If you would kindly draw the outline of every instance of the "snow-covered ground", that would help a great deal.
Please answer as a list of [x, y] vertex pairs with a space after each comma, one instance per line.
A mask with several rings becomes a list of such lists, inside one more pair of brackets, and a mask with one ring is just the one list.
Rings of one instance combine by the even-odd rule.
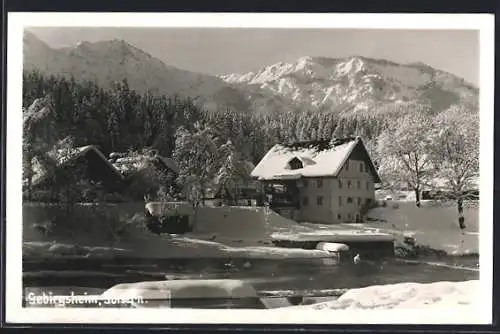
[[278, 240], [303, 241], [316, 241], [321, 240], [327, 242], [339, 242], [382, 241], [393, 241], [394, 237], [390, 234], [377, 232], [376, 230], [366, 230], [355, 227], [348, 229], [329, 230], [321, 229], [315, 231], [294, 233], [296, 232], [282, 233], [274, 233], [271, 235], [273, 239]]
[[53, 240], [42, 235], [33, 228], [34, 221], [24, 221], [24, 235], [23, 254], [28, 257], [46, 257], [63, 256], [86, 257], [108, 257], [119, 256], [149, 258], [170, 258], [211, 257], [215, 258], [226, 257], [238, 257], [271, 259], [294, 258], [331, 258], [332, 254], [327, 251], [272, 247], [271, 234], [279, 231], [296, 233], [300, 231], [307, 232], [315, 231], [309, 227], [304, 227], [271, 211], [267, 212], [262, 208], [252, 207], [223, 207], [213, 208], [201, 208], [198, 214], [198, 222], [195, 226], [194, 232], [183, 235], [157, 235], [147, 232], [144, 227], [144, 216], [128, 226], [128, 235], [114, 245], [92, 244], [91, 236], [84, 242], [79, 242], [80, 246], [75, 246], [71, 240]]
[[478, 208], [465, 208], [465, 215], [467, 227], [464, 233], [457, 227], [455, 207], [451, 206], [425, 206], [418, 208], [410, 201], [389, 201], [392, 205], [371, 209], [364, 224], [346, 224], [332, 225], [305, 223], [297, 223], [272, 211], [257, 207], [208, 207], [200, 209], [194, 232], [181, 236], [158, 236], [145, 231], [145, 216], [133, 210], [128, 214], [133, 217], [127, 235], [114, 245], [98, 243], [96, 236], [89, 235], [77, 243], [88, 247], [71, 246], [73, 240], [52, 239], [42, 235], [34, 227], [41, 215], [40, 209], [23, 208], [23, 235], [24, 241], [23, 254], [29, 257], [52, 256], [57, 255], [66, 256], [70, 255], [91, 257], [130, 256], [159, 258], [198, 257], [202, 255], [206, 257], [238, 256], [255, 258], [330, 257], [325, 252], [312, 250], [272, 248], [272, 240], [284, 236], [302, 241], [310, 239], [333, 242], [345, 242], [345, 235], [349, 234], [352, 239], [386, 240], [395, 236], [396, 240], [410, 234], [416, 239], [417, 243], [455, 255], [471, 253], [478, 253]]
[[471, 280], [473, 281], [455, 282], [440, 282], [424, 284], [416, 283], [404, 283], [372, 286], [363, 288], [349, 290], [336, 300], [308, 305], [293, 306], [291, 308], [320, 310], [324, 309], [339, 310], [376, 310], [395, 309], [448, 308], [467, 307], [473, 309], [480, 306], [480, 301], [478, 297], [479, 289], [479, 280]]
[[118, 257], [153, 258], [188, 258], [192, 257], [223, 258], [232, 257], [254, 259], [319, 258], [331, 258], [335, 256], [328, 251], [318, 250], [309, 250], [297, 248], [282, 248], [270, 246], [251, 246], [233, 247], [217, 242], [179, 236], [180, 237], [173, 237], [169, 240], [157, 238], [153, 238], [145, 242], [138, 242], [125, 248], [111, 247], [79, 247], [71, 244], [67, 244], [46, 242], [27, 242], [23, 243], [23, 255], [29, 258], [51, 258], [55, 257], [90, 258], [111, 258]]
[[129, 300], [145, 299], [149, 301], [136, 303], [135, 307], [150, 307], [173, 306], [171, 302], [177, 300], [199, 300], [227, 298], [232, 299], [246, 299], [251, 298], [261, 301], [264, 307], [269, 309], [314, 310], [348, 311], [367, 310], [424, 309], [477, 309], [481, 304], [479, 284], [478, 280], [457, 282], [411, 283], [413, 282], [372, 286], [348, 290], [339, 297], [331, 296], [323, 296], [319, 298], [305, 298], [301, 305], [293, 306], [286, 297], [274, 297], [260, 296], [252, 285], [242, 280], [234, 279], [187, 279], [185, 280], [174, 280], [152, 281], [119, 284], [112, 287], [100, 294], [101, 298]]
[[[457, 207], [452, 203], [434, 203], [430, 201], [424, 201], [419, 209], [413, 201], [392, 200], [387, 202], [387, 206], [375, 208], [369, 211], [362, 226], [363, 229], [370, 229], [395, 235], [397, 239], [406, 235], [412, 235], [418, 244], [427, 246], [437, 250], [441, 250], [451, 255], [474, 254], [479, 254], [479, 211], [477, 207], [465, 207], [464, 212], [466, 229], [462, 231], [458, 225]], [[349, 224], [353, 227], [357, 225]]]
[[375, 191], [375, 196], [376, 200], [387, 200], [408, 201], [415, 201], [416, 199], [415, 192], [411, 191], [402, 191], [392, 190], [380, 189]]

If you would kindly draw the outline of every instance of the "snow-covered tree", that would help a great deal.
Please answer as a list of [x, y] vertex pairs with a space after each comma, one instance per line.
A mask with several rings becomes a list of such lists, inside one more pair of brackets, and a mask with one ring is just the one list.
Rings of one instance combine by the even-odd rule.
[[370, 140], [365, 140], [364, 143], [367, 150], [373, 163], [374, 163], [377, 168], [380, 164], [380, 158], [381, 158], [378, 153], [378, 150], [377, 139], [375, 138]]
[[236, 150], [231, 141], [229, 141], [220, 147], [220, 155], [222, 159], [222, 162], [217, 174], [215, 181], [219, 192], [227, 200], [228, 204], [235, 204], [239, 198], [239, 190], [242, 184], [249, 179], [249, 174], [245, 167], [245, 162], [241, 159], [241, 155]]
[[479, 116], [477, 112], [468, 110], [461, 107], [453, 106], [444, 112], [439, 114], [436, 118], [434, 129], [432, 136], [433, 141], [431, 158], [434, 165], [437, 178], [442, 181], [439, 187], [447, 200], [456, 200], [459, 226], [462, 230], [466, 227], [463, 212], [465, 200], [475, 197], [475, 192], [477, 189], [477, 182], [479, 175]]
[[335, 116], [331, 115], [327, 115], [327, 118], [323, 126], [322, 132], [321, 133], [321, 137], [324, 139], [331, 139], [332, 136], [335, 128], [335, 125], [333, 117]]
[[176, 132], [175, 150], [173, 155], [174, 159], [178, 164], [180, 169], [179, 182], [184, 185], [187, 199], [195, 207], [202, 203], [207, 189], [214, 177], [217, 170], [217, 164], [218, 152], [215, 137], [210, 128], [202, 126], [200, 123], [195, 123], [195, 130], [191, 132], [182, 127]]
[[31, 199], [32, 193], [32, 185], [34, 177], [38, 174], [45, 172], [49, 172], [53, 170], [55, 163], [49, 156], [48, 153], [57, 140], [56, 135], [53, 102], [50, 96], [35, 100], [23, 113], [23, 176], [24, 184], [28, 199]]
[[410, 113], [405, 115], [396, 121], [392, 122], [384, 132], [379, 136], [377, 146], [377, 155], [380, 156], [380, 162], [379, 172], [382, 178], [386, 180], [406, 185], [415, 192], [416, 198], [416, 206], [420, 208], [420, 194], [422, 187], [429, 179], [433, 170], [431, 162], [430, 153], [431, 142], [430, 135], [432, 125], [432, 120], [425, 115], [420, 113]]

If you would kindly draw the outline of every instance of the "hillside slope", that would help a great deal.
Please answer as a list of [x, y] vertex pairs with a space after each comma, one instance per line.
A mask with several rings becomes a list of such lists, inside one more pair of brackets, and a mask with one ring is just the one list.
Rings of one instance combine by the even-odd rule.
[[[182, 70], [166, 64], [149, 54], [122, 40], [101, 41], [93, 43], [82, 41], [71, 47], [59, 49], [53, 49], [30, 32], [26, 32], [24, 36], [24, 70], [38, 70], [46, 74], [53, 75], [72, 76], [78, 81], [92, 81], [104, 88], [110, 88], [114, 82], [126, 79], [131, 88], [141, 93], [148, 91], [155, 94], [177, 95], [183, 97], [191, 97], [198, 104], [209, 110], [224, 109], [229, 108], [240, 111], [249, 111], [266, 105], [269, 101], [273, 102], [273, 108], [283, 104], [278, 97], [266, 96], [259, 90], [246, 89], [242, 90], [214, 76]], [[265, 102], [259, 103], [262, 98]]]

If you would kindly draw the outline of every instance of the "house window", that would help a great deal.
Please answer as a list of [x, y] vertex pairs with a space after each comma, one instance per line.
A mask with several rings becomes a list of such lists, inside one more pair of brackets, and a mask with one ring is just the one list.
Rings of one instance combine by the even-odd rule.
[[358, 180], [357, 183], [357, 188], [360, 189], [361, 189], [361, 181]]
[[357, 199], [358, 206], [361, 206], [361, 202], [362, 200], [359, 196]]
[[360, 172], [364, 172], [364, 166], [363, 162], [360, 162]]
[[288, 164], [290, 169], [295, 170], [295, 169], [299, 169], [303, 168], [303, 164], [301, 160], [296, 157], [294, 157], [294, 158], [290, 160]]
[[340, 190], [342, 187], [342, 180], [338, 180], [338, 186]]
[[352, 219], [352, 215], [350, 214], [347, 215], [348, 220], [351, 220]]
[[349, 170], [349, 161], [348, 159], [345, 163], [345, 169], [346, 171]]
[[302, 202], [304, 206], [308, 206], [308, 197], [304, 197]]
[[306, 188], [308, 187], [308, 181], [309, 180], [305, 179], [303, 181], [303, 187]]
[[342, 218], [341, 214], [337, 214], [337, 219], [339, 220], [343, 219]]
[[318, 206], [322, 206], [323, 204], [323, 198], [322, 196], [318, 196], [317, 199], [317, 204]]
[[351, 186], [351, 182], [349, 179], [347, 182], [347, 188], [349, 188], [350, 190]]
[[347, 199], [347, 203], [352, 203], [353, 201], [352, 197], [348, 197]]
[[371, 205], [372, 199], [371, 198], [367, 198], [366, 201], [366, 203], [368, 206]]
[[370, 182], [366, 182], [366, 189], [369, 190], [370, 188]]
[[339, 206], [342, 206], [342, 198], [340, 195], [338, 199], [339, 199]]
[[318, 188], [322, 188], [323, 186], [323, 180], [321, 179], [320, 179], [316, 180], [317, 189]]

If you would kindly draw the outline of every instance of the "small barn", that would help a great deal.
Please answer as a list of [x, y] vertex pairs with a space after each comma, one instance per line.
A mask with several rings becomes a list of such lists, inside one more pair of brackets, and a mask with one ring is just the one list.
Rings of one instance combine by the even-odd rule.
[[54, 150], [47, 155], [55, 161], [55, 166], [50, 170], [43, 168], [39, 163], [35, 170], [35, 174], [32, 179], [31, 185], [34, 191], [41, 190], [50, 191], [62, 186], [64, 182], [68, 182], [68, 176], [71, 175], [72, 180], [85, 179], [102, 185], [105, 191], [110, 193], [121, 192], [124, 188], [124, 178], [120, 172], [110, 163], [99, 149], [92, 145], [73, 148]]

